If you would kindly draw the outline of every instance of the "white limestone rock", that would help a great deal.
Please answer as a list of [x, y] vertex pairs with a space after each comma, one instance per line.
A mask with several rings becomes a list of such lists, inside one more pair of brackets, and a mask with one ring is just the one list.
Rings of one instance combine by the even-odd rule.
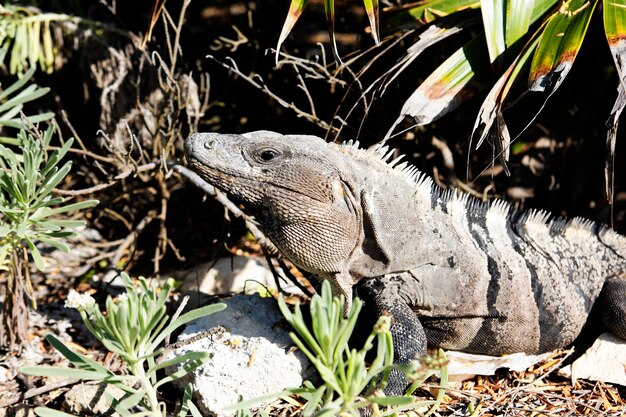
[[500, 356], [492, 356], [475, 354], [453, 351], [447, 351], [446, 355], [449, 361], [448, 368], [449, 380], [453, 382], [461, 381], [472, 378], [476, 375], [494, 375], [497, 370], [502, 368], [514, 371], [523, 371], [551, 356], [553, 352], [549, 352], [538, 355], [534, 355], [523, 353], [517, 353]]
[[[190, 323], [179, 337], [177, 345], [184, 345], [167, 354], [166, 359], [192, 351], [205, 351], [213, 355], [212, 359], [181, 381], [180, 385], [192, 384], [196, 404], [203, 413], [220, 416], [233, 416], [235, 411], [225, 411], [224, 408], [236, 403], [241, 396], [244, 400], [256, 398], [267, 394], [278, 393], [288, 387], [299, 387], [305, 378], [311, 376], [311, 365], [302, 353], [293, 349], [294, 345], [288, 334], [288, 326], [279, 311], [275, 300], [258, 296], [237, 295], [224, 301], [228, 306], [225, 310]], [[188, 339], [193, 340], [190, 344], [184, 344]]]
[[582, 356], [569, 365], [559, 370], [558, 374], [575, 379], [588, 379], [590, 380], [618, 384], [626, 387], [626, 342], [611, 333], [603, 333]]
[[214, 262], [206, 262], [191, 269], [171, 274], [175, 277], [183, 281], [182, 290], [186, 292], [191, 291], [199, 291], [206, 294], [226, 294], [244, 292], [250, 294], [255, 293], [260, 285], [273, 286], [274, 279], [264, 259], [242, 256], [235, 256], [231, 258], [221, 258]]

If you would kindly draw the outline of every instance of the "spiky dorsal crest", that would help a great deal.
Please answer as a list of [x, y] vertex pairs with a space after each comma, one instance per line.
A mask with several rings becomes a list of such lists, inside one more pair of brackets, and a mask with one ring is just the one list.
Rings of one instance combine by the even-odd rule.
[[605, 225], [601, 225], [597, 227], [597, 233], [599, 240], [603, 242], [606, 245], [610, 247], [618, 254], [624, 258], [626, 258], [626, 243], [625, 245], [626, 238], [616, 232], [611, 228]]
[[[493, 203], [490, 204], [488, 201], [484, 201], [474, 197], [470, 197], [467, 201], [467, 208], [469, 213], [474, 216], [485, 216], [490, 207]], [[508, 206], [510, 203], [503, 202]], [[496, 200], [499, 201], [501, 200]]]
[[[480, 200], [476, 199], [472, 199], [473, 201], [478, 202], [484, 206], [487, 205], [486, 210], [495, 215], [505, 219], [509, 218], [512, 208], [511, 204], [503, 200], [498, 199], [494, 200], [490, 203], [486, 203]], [[475, 211], [478, 208], [474, 208]]]
[[553, 218], [549, 212], [542, 210], [537, 210], [533, 209], [522, 214], [517, 221], [518, 227], [520, 226], [527, 231], [531, 230], [535, 232], [541, 231], [554, 236], [562, 236], [568, 238], [596, 235], [602, 240], [602, 235], [607, 234], [607, 230], [613, 233], [614, 237], [609, 238], [621, 240], [623, 245], [623, 237], [614, 232], [610, 228], [598, 224], [591, 220], [579, 217], [569, 219], [562, 217]]
[[566, 227], [566, 232], [578, 232], [593, 233], [597, 227], [596, 223], [588, 219], [583, 218], [579, 217], [575, 217], [569, 221]]
[[360, 149], [360, 143], [358, 140], [354, 140], [350, 139], [350, 140], [344, 142], [339, 145], [348, 148]]
[[403, 160], [404, 156], [402, 155], [392, 159], [395, 150], [386, 145], [376, 144], [366, 149], [360, 148], [358, 141], [349, 140], [338, 145], [332, 144], [338, 147], [339, 151], [352, 157], [358, 160], [362, 160], [382, 166], [385, 166], [414, 184], [420, 188], [431, 192], [434, 184], [431, 178], [407, 162]]
[[358, 141], [350, 140], [338, 145], [340, 151], [357, 159], [384, 166], [416, 185], [424, 197], [433, 196], [445, 206], [451, 203], [458, 209], [462, 206], [466, 211], [474, 216], [486, 216], [488, 212], [501, 217], [514, 224], [519, 233], [524, 234], [528, 232], [535, 234], [568, 235], [573, 234], [596, 235], [608, 245], [623, 248], [625, 238], [606, 226], [599, 225], [590, 220], [577, 217], [570, 220], [558, 217], [553, 219], [551, 213], [544, 210], [533, 209], [523, 212], [519, 212], [513, 209], [512, 205], [506, 201], [497, 199], [490, 202], [483, 201], [459, 190], [442, 189], [434, 184], [433, 180], [427, 175], [405, 161], [402, 155], [392, 160], [394, 150], [385, 145], [376, 144], [366, 149], [361, 148]]
[[[623, 248], [625, 244], [625, 238], [608, 227], [583, 218], [577, 217], [570, 220], [562, 217], [553, 218], [551, 213], [544, 210], [531, 209], [523, 212], [516, 211], [510, 203], [500, 199], [496, 199], [489, 202], [481, 200], [461, 191], [443, 190], [435, 186], [433, 192], [437, 193], [437, 198], [449, 210], [453, 209], [459, 211], [462, 205], [470, 216], [476, 218], [483, 218], [489, 216], [507, 221], [521, 235], [538, 238], [545, 235], [562, 236], [566, 238], [596, 235], [608, 245], [619, 248]], [[626, 249], [624, 253], [626, 258]]]
[[542, 210], [531, 209], [526, 212], [527, 213], [523, 222], [528, 225], [547, 225], [550, 220], [551, 216], [549, 212]]
[[395, 161], [398, 161], [401, 157], [394, 160], [390, 162], [390, 160], [394, 153], [394, 149], [390, 149], [387, 145], [376, 144], [366, 150], [376, 155], [383, 161], [387, 163], [392, 167], [395, 165]]

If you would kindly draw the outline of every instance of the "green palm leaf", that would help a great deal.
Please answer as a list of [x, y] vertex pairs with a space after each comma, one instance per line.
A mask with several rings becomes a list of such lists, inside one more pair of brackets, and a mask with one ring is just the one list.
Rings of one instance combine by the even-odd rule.
[[490, 62], [494, 63], [498, 57], [502, 55], [506, 49], [505, 26], [504, 15], [505, 17], [504, 2], [501, 0], [481, 0], [481, 10], [489, 55]]
[[582, 44], [592, 14], [598, 1], [578, 0], [573, 0], [569, 2], [564, 2], [559, 10], [551, 16], [542, 35], [532, 61], [529, 78], [529, 90], [534, 91], [546, 91], [551, 93], [557, 89], [569, 72]]
[[[412, 116], [419, 125], [431, 123], [454, 109], [477, 92], [481, 90], [492, 73], [491, 68], [487, 65], [491, 60], [484, 47], [485, 37], [477, 37], [458, 50], [439, 66], [417, 89], [405, 103], [401, 111], [401, 115], [389, 132], [395, 128], [405, 116]], [[522, 28], [527, 34], [529, 26], [540, 19], [545, 12], [556, 4], [559, 0], [537, 0], [533, 3], [523, 3], [532, 11], [523, 13], [530, 18], [521, 18], [519, 22], [510, 24], [514, 27], [507, 36], [504, 30], [499, 35], [489, 34], [490, 38], [494, 39], [499, 36], [507, 42], [507, 46], [512, 46], [522, 38]], [[523, 7], [520, 2], [512, 0], [508, 4], [512, 9], [505, 9], [505, 17], [512, 22], [516, 17], [511, 15], [513, 9], [517, 10]], [[452, 2], [434, 1], [423, 5], [439, 3], [452, 7]], [[471, 7], [470, 2], [466, 2], [465, 7]], [[500, 51], [494, 46], [496, 55]], [[455, 6], [462, 6], [459, 0]], [[483, 23], [486, 28], [493, 26]]]
[[410, 8], [406, 10], [405, 17], [410, 17], [418, 23], [418, 26], [432, 22], [442, 17], [468, 9], [476, 9], [480, 7], [481, 2], [477, 0], [432, 0], [434, 1], [419, 2], [418, 6]]
[[324, 0], [325, 12], [326, 19], [328, 23], [328, 30], [330, 38], [331, 48], [336, 62], [340, 63], [341, 61], [338, 51], [337, 46], [335, 34], [335, 17], [334, 0]]
[[607, 155], [605, 167], [605, 178], [606, 192], [610, 203], [613, 204], [614, 186], [614, 182], [613, 178], [615, 150], [618, 124], [619, 118], [626, 104], [626, 18], [626, 0], [611, 0], [603, 2], [603, 13], [605, 32], [609, 47], [615, 63], [619, 77], [618, 94], [607, 123]]
[[301, 15], [305, 7], [309, 0], [292, 0], [290, 6], [289, 10], [281, 31], [278, 41], [276, 49], [276, 62], [278, 62], [279, 53], [281, 46], [286, 39], [295, 24]]
[[484, 47], [484, 37], [480, 36], [474, 39], [453, 54], [430, 75], [406, 101], [401, 111], [401, 118], [396, 124], [405, 116], [412, 116], [419, 125], [428, 124], [445, 114], [479, 91], [485, 81], [480, 75], [488, 72], [486, 65], [488, 61], [488, 56]]
[[518, 77], [526, 63], [537, 46], [539, 39], [538, 32], [537, 35], [529, 44], [525, 46], [523, 52], [518, 56], [492, 88], [482, 105], [474, 125], [472, 139], [478, 137], [476, 149], [488, 138], [496, 150], [497, 156], [501, 161], [506, 173], [509, 174], [506, 162], [509, 158], [509, 148], [511, 141], [510, 134], [502, 113], [502, 109], [504, 102], [508, 95], [514, 82]]
[[372, 35], [377, 46], [380, 44], [379, 27], [379, 4], [378, 0], [363, 0], [366, 12], [368, 16], [369, 21], [372, 32]]
[[507, 0], [506, 14], [505, 37], [505, 42], [508, 47], [512, 46], [520, 39], [527, 34], [533, 17], [534, 5], [534, 0]]
[[[292, 0], [290, 6], [289, 10], [278, 39], [276, 50], [276, 62], [278, 63], [279, 53], [281, 46], [284, 42], [302, 13], [309, 0]], [[363, 0], [366, 12], [368, 16], [370, 26], [374, 40], [377, 45], [380, 43], [379, 32], [379, 5], [378, 0]], [[329, 34], [333, 53], [337, 62], [341, 62], [337, 49], [334, 28], [335, 19], [334, 0], [324, 0], [325, 15], [329, 25]]]

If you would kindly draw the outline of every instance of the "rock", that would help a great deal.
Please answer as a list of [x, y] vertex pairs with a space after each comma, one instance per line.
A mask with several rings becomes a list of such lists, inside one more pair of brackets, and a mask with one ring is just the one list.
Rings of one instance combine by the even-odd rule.
[[551, 356], [554, 353], [550, 352], [538, 355], [532, 355], [524, 353], [518, 353], [494, 357], [485, 355], [474, 354], [452, 351], [447, 351], [446, 355], [449, 361], [448, 368], [449, 380], [452, 382], [462, 381], [471, 378], [476, 375], [494, 375], [497, 369], [503, 368], [515, 371], [523, 371]]
[[[618, 384], [626, 386], [626, 342], [609, 333], [605, 333], [597, 339], [593, 346], [572, 364], [559, 369], [557, 373], [562, 376], [586, 379]], [[451, 351], [447, 351], [446, 355], [449, 360], [448, 370], [450, 382], [456, 382], [465, 380], [477, 375], [494, 375], [497, 369], [503, 368], [515, 371], [522, 371], [550, 357], [554, 352], [549, 352], [539, 355], [531, 355], [523, 353], [518, 353], [496, 357]]]
[[255, 293], [260, 285], [275, 288], [274, 279], [264, 259], [241, 256], [235, 256], [231, 258], [221, 258], [214, 262], [207, 262], [188, 270], [171, 274], [175, 277], [183, 281], [182, 288], [183, 292], [198, 291], [207, 294], [227, 294], [244, 292], [248, 294]]
[[[222, 258], [215, 261], [205, 263], [184, 271], [173, 272], [169, 275], [182, 280], [181, 291], [190, 296], [189, 306], [193, 308], [213, 301], [209, 295], [241, 293], [252, 294], [269, 289], [276, 289], [275, 280], [264, 258], [241, 256], [235, 256], [231, 258]], [[301, 295], [302, 291], [292, 283], [282, 280], [281, 285], [282, 290], [289, 294], [296, 294]]]
[[94, 415], [96, 416], [105, 415], [113, 417], [120, 415], [111, 410], [109, 403], [105, 398], [105, 392], [111, 394], [114, 398], [119, 399], [124, 395], [123, 391], [116, 387], [103, 382], [90, 382], [88, 383], [82, 383], [75, 385], [65, 394], [62, 409], [66, 412], [77, 416]]
[[611, 333], [603, 333], [585, 353], [571, 364], [564, 367], [558, 371], [559, 375], [576, 379], [580, 378], [622, 385], [626, 387], [626, 342]]
[[237, 295], [225, 301], [228, 306], [224, 311], [199, 319], [189, 324], [180, 335], [175, 349], [168, 353], [164, 359], [171, 358], [192, 351], [203, 351], [211, 353], [213, 357], [204, 365], [182, 379], [178, 385], [183, 388], [188, 382], [192, 384], [196, 404], [204, 414], [223, 416], [235, 415], [235, 411], [224, 411], [223, 408], [235, 404], [241, 397], [246, 400], [273, 393], [278, 393], [288, 387], [299, 387], [311, 373], [312, 368], [302, 353], [292, 349], [293, 343], [288, 334], [288, 326], [279, 311], [275, 300], [258, 296]]

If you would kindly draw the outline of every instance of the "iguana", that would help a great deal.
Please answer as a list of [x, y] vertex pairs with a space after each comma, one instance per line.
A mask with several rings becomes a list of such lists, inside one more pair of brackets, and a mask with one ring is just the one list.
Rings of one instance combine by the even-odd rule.
[[344, 294], [348, 311], [355, 291], [365, 300], [366, 310], [391, 314], [395, 361], [405, 363], [425, 352], [427, 346], [498, 356], [515, 352], [540, 353], [571, 344], [583, 328], [592, 309], [600, 312], [599, 324], [626, 340], [626, 239], [609, 228], [583, 219], [553, 219], [544, 211], [517, 212], [501, 199], [487, 204], [462, 192], [439, 189], [429, 177], [398, 159], [390, 160], [392, 152], [382, 145], [360, 150], [357, 143], [331, 144], [315, 136], [278, 134], [267, 130], [238, 135], [210, 133], [193, 134], [185, 141], [187, 164], [205, 180], [244, 205], [276, 247], [297, 266], [331, 282], [336, 292]]

